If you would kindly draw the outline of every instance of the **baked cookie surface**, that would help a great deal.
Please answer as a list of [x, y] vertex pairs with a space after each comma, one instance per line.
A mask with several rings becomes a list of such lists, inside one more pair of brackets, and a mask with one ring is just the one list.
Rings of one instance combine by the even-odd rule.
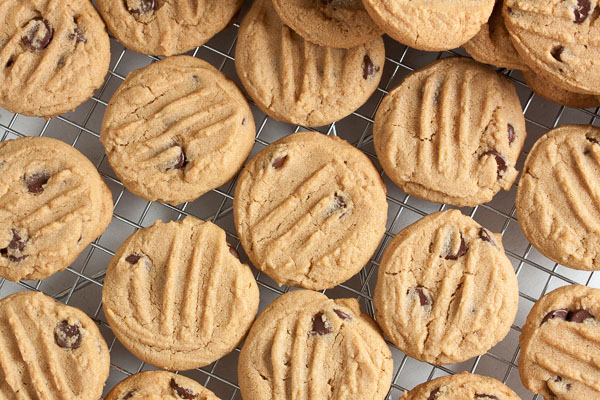
[[517, 279], [510, 261], [504, 253], [500, 235], [488, 231], [469, 217], [462, 215], [457, 209], [428, 215], [401, 231], [389, 244], [380, 263], [377, 284], [373, 301], [376, 319], [386, 334], [399, 349], [416, 359], [438, 365], [458, 363], [486, 352], [507, 335], [516, 315], [519, 295]]
[[385, 186], [373, 164], [364, 154], [344, 140], [314, 132], [298, 132], [285, 137], [268, 146], [251, 159], [240, 175], [234, 198], [234, 214], [237, 231], [244, 249], [255, 266], [281, 285], [290, 285], [319, 290], [333, 287], [349, 279], [363, 268], [375, 251], [384, 233], [387, 215], [387, 207]]
[[76, 149], [59, 140], [42, 137], [25, 137], [0, 143], [0, 276], [15, 281], [26, 279], [43, 279], [56, 272], [66, 269], [91, 242], [104, 232], [112, 217], [112, 194], [92, 163]]
[[228, 182], [239, 171], [254, 145], [255, 130], [254, 119], [247, 101], [234, 83], [205, 61], [189, 56], [173, 56], [131, 73], [111, 98], [105, 113], [100, 137], [113, 170], [128, 189], [135, 194], [147, 200], [165, 202], [174, 205], [194, 200], [203, 194]]
[[89, 0], [5, 0], [0, 3], [0, 106], [12, 112], [33, 116], [50, 117], [72, 110], [92, 96], [93, 92], [103, 84], [105, 75], [108, 71], [110, 58], [110, 47], [109, 38], [102, 20]]
[[166, 223], [158, 221], [150, 227], [139, 230], [123, 243], [113, 258], [107, 270], [102, 293], [104, 311], [113, 332], [125, 347], [140, 359], [158, 367], [170, 370], [185, 370], [208, 365], [233, 350], [243, 338], [250, 327], [258, 310], [259, 294], [258, 287], [249, 267], [241, 263], [236, 252], [227, 244], [225, 231], [211, 223], [188, 217], [181, 221]]
[[533, 71], [527, 69], [522, 71], [523, 76], [527, 85], [539, 96], [547, 100], [563, 105], [574, 108], [594, 108], [600, 106], [600, 100], [597, 96], [569, 91], [560, 87], [541, 77]]

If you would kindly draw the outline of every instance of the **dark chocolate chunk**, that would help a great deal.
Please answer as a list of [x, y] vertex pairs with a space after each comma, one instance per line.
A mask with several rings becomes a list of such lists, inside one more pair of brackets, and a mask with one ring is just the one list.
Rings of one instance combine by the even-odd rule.
[[417, 294], [419, 298], [421, 306], [427, 306], [432, 304], [431, 300], [430, 299], [423, 290], [424, 288], [420, 286], [419, 286], [414, 289], [414, 290]]
[[587, 319], [594, 318], [594, 317], [591, 313], [586, 310], [580, 309], [581, 310], [570, 311], [567, 317], [567, 321], [571, 322], [580, 323], [584, 322]]
[[182, 387], [177, 384], [173, 378], [170, 381], [170, 386], [176, 393], [179, 398], [186, 399], [196, 399], [198, 398], [198, 394], [194, 393], [192, 390], [185, 388]]
[[475, 394], [475, 399], [481, 398], [484, 399], [500, 400], [497, 396], [493, 395], [485, 394]]
[[76, 27], [75, 26], [74, 33], [69, 34], [68, 37], [70, 40], [74, 40], [77, 44], [79, 42], [86, 43], [87, 43], [87, 40], [84, 35], [82, 30], [78, 27]]
[[578, 0], [574, 10], [574, 14], [575, 18], [574, 22], [577, 24], [581, 24], [582, 23], [588, 18], [591, 8], [590, 0]]
[[313, 325], [312, 329], [310, 333], [313, 335], [325, 335], [331, 333], [331, 329], [325, 325], [325, 321], [323, 319], [323, 313], [319, 312], [312, 318]]
[[367, 79], [371, 76], [378, 72], [379, 72], [380, 68], [379, 66], [375, 66], [372, 61], [368, 54], [367, 53], [364, 57], [363, 62], [363, 79]]
[[541, 323], [542, 324], [543, 324], [549, 320], [552, 319], [567, 320], [568, 315], [569, 311], [565, 309], [557, 309], [559, 310], [554, 310], [547, 314], [543, 319]]
[[495, 150], [491, 150], [482, 154], [482, 157], [487, 155], [492, 156], [495, 158], [497, 165], [497, 175], [499, 179], [506, 171], [508, 167], [508, 163], [505, 157], [499, 153]]
[[514, 129], [513, 125], [509, 123], [507, 126], [508, 138], [509, 144], [512, 144], [514, 141], [516, 137], [515, 129]]
[[553, 58], [555, 58], [557, 61], [562, 62], [562, 58], [561, 57], [564, 50], [564, 47], [561, 45], [557, 45], [559, 46], [555, 46], [551, 51], [551, 54]]
[[54, 31], [50, 23], [45, 19], [41, 17], [35, 17], [29, 22], [34, 21], [31, 27], [21, 39], [22, 44], [29, 49], [33, 51], [40, 51], [46, 48], [52, 40]]
[[70, 325], [67, 320], [62, 320], [56, 327], [54, 333], [55, 340], [58, 346], [62, 348], [70, 349], [74, 349], [78, 348], [81, 344], [82, 340], [82, 334], [79, 325]]
[[240, 259], [240, 256], [236, 248], [233, 246], [229, 244], [228, 243], [229, 251], [232, 255], [238, 259]]
[[288, 158], [288, 156], [286, 155], [284, 156], [275, 158], [272, 162], [272, 167], [275, 169], [279, 169], [283, 167], [286, 162]]
[[340, 319], [345, 320], [352, 320], [352, 317], [348, 314], [340, 310], [336, 309], [333, 310]]
[[143, 15], [148, 14], [155, 10], [157, 5], [155, 0], [125, 0], [126, 6], [129, 12], [133, 15]]
[[43, 186], [47, 183], [50, 177], [46, 172], [41, 172], [28, 176], [24, 177], [25, 184], [29, 192], [33, 194], [41, 194], [44, 190]]
[[440, 388], [437, 388], [432, 391], [431, 391], [429, 396], [427, 400], [434, 400], [439, 392], [440, 392]]
[[142, 255], [136, 254], [131, 254], [124, 260], [127, 262], [133, 265], [135, 264], [141, 259]]
[[461, 233], [460, 237], [461, 241], [459, 247], [459, 248], [456, 254], [446, 254], [444, 258], [448, 260], [456, 260], [461, 257], [465, 255], [467, 253], [468, 249], [464, 240]]
[[479, 237], [484, 241], [488, 242], [493, 245], [496, 246], [496, 245], [490, 234], [484, 228], [480, 228], [479, 233]]

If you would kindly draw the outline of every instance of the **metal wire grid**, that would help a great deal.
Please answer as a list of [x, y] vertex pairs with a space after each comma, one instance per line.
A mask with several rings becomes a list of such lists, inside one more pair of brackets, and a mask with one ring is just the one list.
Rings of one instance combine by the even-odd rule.
[[[206, 194], [194, 202], [177, 206], [143, 201], [127, 191], [111, 170], [98, 138], [101, 120], [109, 98], [130, 71], [153, 62], [159, 58], [139, 55], [126, 49], [111, 37], [112, 60], [110, 70], [103, 85], [90, 100], [73, 112], [46, 121], [10, 113], [0, 108], [0, 141], [23, 136], [49, 136], [63, 140], [83, 152], [96, 166], [113, 193], [114, 211], [112, 222], [105, 233], [91, 244], [69, 268], [42, 281], [26, 281], [15, 283], [0, 278], [0, 298], [21, 290], [41, 291], [59, 301], [81, 308], [96, 321], [111, 350], [111, 372], [105, 390], [105, 394], [119, 381], [131, 374], [154, 368], [133, 357], [114, 337], [102, 312], [101, 295], [102, 282], [108, 262], [124, 239], [139, 228], [151, 225], [156, 219], [175, 220], [190, 215], [211, 221], [222, 227], [239, 250], [243, 260], [247, 260], [236, 234], [232, 214], [233, 193], [237, 177], [231, 182]], [[404, 391], [432, 378], [465, 370], [495, 377], [514, 389], [524, 399], [540, 399], [521, 386], [516, 363], [519, 355], [518, 336], [527, 314], [535, 301], [542, 295], [559, 286], [576, 283], [600, 288], [600, 277], [598, 273], [570, 270], [545, 258], [530, 245], [521, 232], [515, 216], [515, 187], [510, 192], [498, 194], [491, 203], [461, 210], [491, 230], [502, 233], [507, 254], [513, 263], [520, 284], [520, 302], [516, 320], [507, 337], [486, 354], [457, 365], [437, 367], [412, 359], [390, 344], [394, 358], [394, 374], [393, 383], [387, 398], [396, 400]], [[379, 261], [386, 246], [398, 231], [423, 216], [450, 207], [424, 201], [407, 195], [389, 181], [378, 164], [372, 145], [372, 125], [375, 112], [384, 95], [399, 83], [406, 74], [439, 58], [451, 55], [467, 55], [462, 50], [434, 53], [421, 52], [402, 45], [386, 37], [386, 62], [380, 87], [364, 106], [347, 118], [316, 130], [328, 135], [336, 135], [348, 140], [374, 161], [387, 185], [389, 207], [387, 229], [381, 244], [369, 263], [359, 274], [344, 284], [323, 292], [332, 297], [354, 297], [359, 299], [363, 310], [373, 316], [372, 294], [375, 285]], [[535, 96], [524, 83], [518, 71], [498, 70], [515, 83], [523, 105], [528, 131], [524, 153], [518, 162], [521, 167], [530, 147], [542, 133], [561, 124], [571, 123], [598, 124], [599, 110], [576, 110], [553, 104]], [[223, 399], [240, 399], [236, 368], [239, 346], [234, 352], [209, 366], [183, 373], [201, 382]], [[238, 83], [233, 57], [240, 17], [236, 21], [206, 44], [189, 53], [208, 61]], [[305, 128], [282, 123], [268, 118], [250, 100], [257, 127], [256, 140], [252, 155], [279, 138]], [[265, 275], [253, 268], [261, 293], [261, 310], [289, 287], [279, 287]]]

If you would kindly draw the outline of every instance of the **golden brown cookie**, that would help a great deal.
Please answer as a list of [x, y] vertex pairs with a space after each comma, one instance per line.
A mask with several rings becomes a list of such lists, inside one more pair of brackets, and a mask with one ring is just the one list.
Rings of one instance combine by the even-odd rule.
[[237, 231], [244, 249], [255, 266], [281, 285], [290, 285], [319, 290], [333, 287], [349, 279], [363, 268], [375, 251], [385, 231], [387, 208], [385, 186], [373, 164], [364, 154], [344, 140], [314, 132], [301, 132], [287, 136], [266, 147], [249, 162], [240, 175], [234, 198], [234, 213]]
[[523, 76], [527, 85], [535, 92], [535, 94], [547, 100], [570, 107], [577, 108], [594, 108], [600, 106], [600, 101], [597, 96], [568, 91], [539, 76], [534, 72], [528, 69], [522, 71]]
[[441, 377], [424, 383], [416, 387], [408, 393], [404, 393], [400, 400], [497, 400], [521, 400], [519, 396], [511, 389], [497, 380], [489, 377], [465, 372], [454, 375]]

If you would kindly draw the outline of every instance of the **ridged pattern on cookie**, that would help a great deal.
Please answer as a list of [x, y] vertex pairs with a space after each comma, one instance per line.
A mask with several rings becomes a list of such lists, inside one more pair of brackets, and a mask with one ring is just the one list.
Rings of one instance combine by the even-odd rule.
[[567, 125], [551, 130], [538, 140], [527, 157], [517, 193], [516, 206], [519, 223], [528, 240], [541, 252], [548, 257], [568, 267], [586, 270], [600, 270], [600, 157], [600, 129], [592, 126]]
[[0, 143], [0, 276], [16, 281], [23, 279], [42, 279], [57, 271], [65, 269], [89, 243], [103, 233], [112, 218], [112, 195], [91, 162], [74, 148], [56, 139], [40, 137], [27, 137]]
[[225, 184], [237, 173], [250, 152], [254, 142], [255, 130], [253, 117], [248, 104], [235, 84], [205, 61], [189, 56], [178, 56], [168, 58], [130, 74], [112, 98], [104, 116], [100, 139], [105, 147], [110, 162], [115, 172], [129, 190], [147, 200], [177, 204], [193, 200], [210, 190]]
[[600, 356], [600, 320], [600, 290], [577, 285], [561, 287], [541, 298], [531, 310], [519, 340], [521, 351], [519, 359], [519, 372], [524, 386], [547, 399], [555, 398], [564, 399], [594, 399], [600, 397], [600, 373], [597, 360]]
[[101, 86], [108, 70], [110, 58], [110, 42], [103, 23], [89, 0], [64, 1], [60, 0], [7, 0], [0, 2], [0, 84], [0, 104], [3, 108], [28, 115], [51, 117], [71, 110], [92, 96], [94, 90]]
[[541, 77], [536, 73], [530, 70], [523, 70], [522, 73], [528, 87], [535, 92], [535, 94], [547, 100], [563, 105], [574, 108], [594, 108], [600, 106], [600, 101], [597, 96], [569, 91], [558, 86], [548, 81]]
[[[24, 292], [4, 298], [0, 303], [0, 398], [8, 399], [95, 399], [101, 396], [103, 387], [109, 373], [109, 354], [107, 346], [94, 322], [80, 310], [60, 304], [40, 293]], [[75, 329], [73, 342], [67, 344], [56, 338], [57, 330], [64, 321]]]
[[303, 290], [290, 292], [279, 297], [265, 309], [253, 326], [240, 353], [238, 372], [240, 387], [243, 398], [249, 400], [286, 399], [292, 398], [307, 399], [349, 399], [380, 400], [385, 398], [391, 382], [393, 367], [390, 351], [372, 320], [360, 312], [356, 299], [345, 299], [331, 300], [319, 293]]
[[387, 175], [406, 192], [431, 201], [448, 203], [460, 206], [471, 206], [489, 201], [500, 189], [509, 190], [516, 179], [518, 171], [514, 168], [526, 137], [525, 122], [519, 100], [512, 83], [488, 67], [468, 59], [454, 57], [441, 60], [411, 74], [396, 88], [385, 97], [376, 115], [373, 131], [375, 148], [379, 159]]
[[108, 321], [116, 336], [132, 353], [150, 364], [171, 370], [196, 368], [207, 365], [233, 350], [248, 330], [258, 309], [258, 288], [249, 267], [241, 263], [226, 242], [225, 232], [214, 224], [188, 217], [182, 221], [165, 224], [159, 221], [152, 226], [136, 232], [121, 246], [109, 265], [103, 289], [103, 304]]
[[305, 40], [284, 24], [275, 11], [271, 0], [257, 0], [243, 20], [240, 29], [236, 51], [236, 68], [239, 76], [248, 93], [261, 109], [270, 116], [276, 119], [304, 126], [321, 126], [337, 121], [359, 108], [375, 90], [381, 78], [385, 55], [383, 39], [377, 37], [366, 44], [349, 49], [337, 49], [315, 45]]
[[294, 285], [312, 289], [323, 289], [335, 286], [353, 276], [366, 264], [376, 248], [385, 230], [386, 212], [385, 189], [376, 169], [366, 157], [345, 141], [313, 132], [291, 134], [267, 147], [251, 160], [240, 176], [234, 199], [234, 213], [241, 242], [254, 265], [280, 284]]
[[396, 346], [414, 358], [439, 365], [457, 363], [484, 353], [506, 336], [515, 317], [518, 303], [518, 283], [510, 261], [504, 253], [500, 235], [491, 233], [456, 209], [427, 216], [400, 232], [387, 247], [380, 265], [374, 301], [376, 319], [384, 331]]
[[600, 25], [597, 20], [600, 13], [597, 0], [562, 1], [546, 0], [506, 0], [504, 4], [504, 19], [514, 45], [524, 62], [542, 77], [567, 90], [591, 94], [600, 94], [600, 88], [597, 83], [600, 78], [600, 67], [597, 62], [600, 49]]

